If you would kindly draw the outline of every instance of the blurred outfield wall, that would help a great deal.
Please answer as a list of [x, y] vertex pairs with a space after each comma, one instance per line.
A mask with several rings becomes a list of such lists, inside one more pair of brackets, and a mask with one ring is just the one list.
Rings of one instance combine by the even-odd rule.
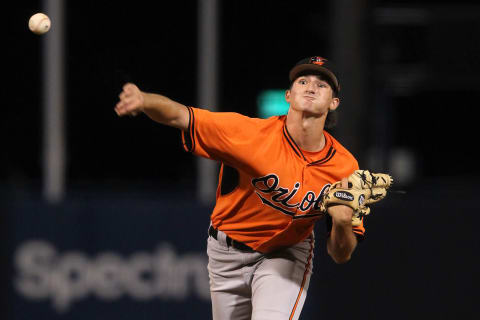
[[[138, 195], [130, 193], [121, 194], [105, 190], [78, 192], [61, 205], [52, 207], [31, 196], [4, 197], [3, 205], [3, 283], [1, 319], [211, 319], [207, 272], [206, 241], [210, 209], [178, 195], [161, 192]], [[308, 296], [301, 319], [333, 318], [338, 319], [407, 319], [420, 316], [431, 319], [478, 319], [475, 300], [478, 281], [476, 260], [479, 250], [476, 217], [478, 205], [472, 201], [478, 188], [470, 187], [466, 182], [445, 179], [440, 181], [427, 181], [421, 186], [408, 188], [406, 195], [393, 195], [375, 207], [367, 221], [367, 238], [357, 249], [351, 261], [344, 265], [335, 265], [325, 252], [323, 221], [317, 224], [314, 270]]]

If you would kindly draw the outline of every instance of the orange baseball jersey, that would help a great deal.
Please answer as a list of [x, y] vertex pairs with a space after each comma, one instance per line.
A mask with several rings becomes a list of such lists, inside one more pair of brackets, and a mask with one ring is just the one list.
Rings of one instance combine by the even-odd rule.
[[[211, 218], [212, 225], [225, 233], [233, 239], [239, 241], [260, 252], [268, 252], [298, 243], [310, 235], [317, 220], [326, 216], [319, 208], [319, 203], [323, 194], [332, 183], [350, 175], [353, 171], [358, 169], [358, 161], [341, 144], [325, 131], [326, 145], [320, 152], [308, 152], [300, 149], [290, 135], [286, 126], [286, 116], [276, 116], [266, 119], [252, 118], [233, 112], [211, 112], [207, 110], [189, 107], [190, 120], [188, 131], [182, 131], [182, 139], [185, 150], [206, 158], [222, 162], [216, 194], [216, 202]], [[361, 237], [365, 231], [363, 225], [354, 228], [354, 232]]]

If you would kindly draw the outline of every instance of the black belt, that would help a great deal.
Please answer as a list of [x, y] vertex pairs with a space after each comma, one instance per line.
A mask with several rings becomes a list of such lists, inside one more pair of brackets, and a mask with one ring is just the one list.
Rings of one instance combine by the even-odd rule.
[[[253, 252], [255, 251], [252, 248], [245, 244], [241, 242], [235, 240], [226, 235], [226, 243], [228, 247], [231, 247], [242, 251]], [[208, 232], [208, 234], [217, 240], [218, 230], [216, 229], [212, 226], [210, 226]]]

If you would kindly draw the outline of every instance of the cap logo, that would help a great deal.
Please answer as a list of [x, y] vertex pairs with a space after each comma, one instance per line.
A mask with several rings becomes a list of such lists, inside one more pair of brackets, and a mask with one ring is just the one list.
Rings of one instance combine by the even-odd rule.
[[327, 62], [327, 59], [317, 56], [313, 57], [311, 57], [310, 62], [311, 64], [322, 65], [326, 62]]

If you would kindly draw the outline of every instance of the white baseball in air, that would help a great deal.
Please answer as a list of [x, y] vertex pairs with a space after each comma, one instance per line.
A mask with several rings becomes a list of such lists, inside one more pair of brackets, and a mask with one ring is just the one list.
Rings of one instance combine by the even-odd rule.
[[48, 16], [42, 13], [36, 13], [30, 17], [28, 24], [30, 30], [34, 33], [38, 35], [44, 34], [44, 33], [48, 32], [51, 26], [51, 22]]

